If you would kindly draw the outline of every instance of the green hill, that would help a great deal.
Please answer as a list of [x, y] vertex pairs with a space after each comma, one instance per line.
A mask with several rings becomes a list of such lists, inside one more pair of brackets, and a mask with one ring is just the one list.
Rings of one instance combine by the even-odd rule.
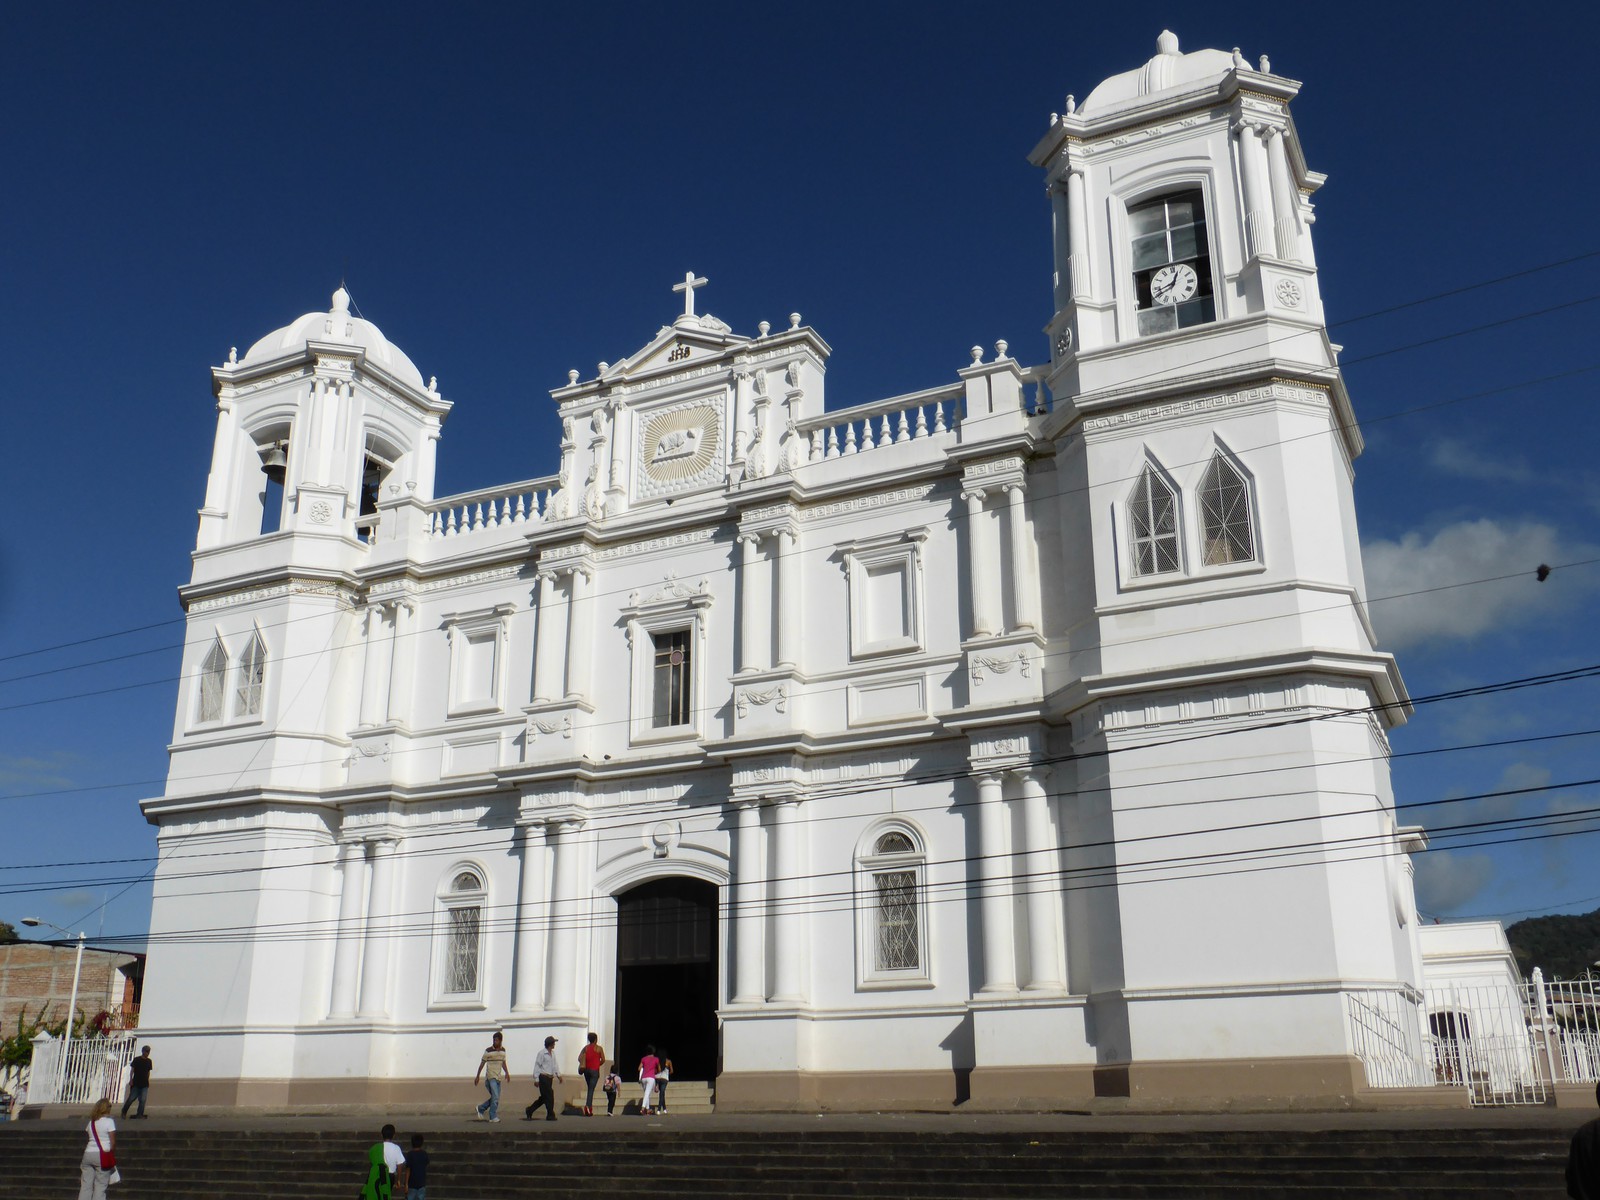
[[1544, 970], [1546, 977], [1574, 978], [1600, 959], [1600, 908], [1587, 914], [1546, 916], [1526, 919], [1509, 926], [1506, 931], [1511, 947], [1522, 970], [1527, 975], [1536, 965]]

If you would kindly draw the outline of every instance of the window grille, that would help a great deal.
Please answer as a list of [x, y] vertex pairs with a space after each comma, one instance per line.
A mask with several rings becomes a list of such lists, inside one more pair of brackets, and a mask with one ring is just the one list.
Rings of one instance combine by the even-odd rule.
[[1135, 574], [1141, 576], [1176, 571], [1180, 568], [1176, 494], [1148, 464], [1139, 477], [1129, 508]]
[[265, 669], [265, 646], [258, 632], [253, 637], [240, 662], [238, 681], [235, 696], [235, 707], [237, 715], [243, 716], [256, 715], [261, 712]]
[[199, 722], [213, 722], [222, 720], [228, 662], [228, 655], [219, 637], [204, 660], [201, 673], [198, 718]]
[[1209, 464], [1201, 484], [1200, 503], [1204, 565], [1210, 566], [1253, 560], [1255, 556], [1248, 487], [1244, 478], [1221, 453], [1216, 453]]
[[916, 872], [912, 870], [876, 872], [877, 911], [876, 970], [881, 971], [917, 970], [920, 966], [920, 955], [917, 905]]
[[882, 836], [876, 844], [876, 854], [911, 853], [915, 851], [915, 847], [911, 840], [906, 834], [898, 832], [890, 832]]
[[652, 727], [663, 728], [688, 724], [691, 719], [692, 688], [690, 632], [685, 630], [652, 635], [654, 650]]
[[448, 955], [444, 993], [454, 995], [475, 993], [478, 989], [479, 957], [480, 941], [479, 937], [481, 909], [476, 906], [463, 906], [449, 909]]

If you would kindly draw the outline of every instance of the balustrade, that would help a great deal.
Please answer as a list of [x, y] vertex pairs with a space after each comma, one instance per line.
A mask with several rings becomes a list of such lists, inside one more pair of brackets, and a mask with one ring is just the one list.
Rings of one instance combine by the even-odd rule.
[[915, 441], [955, 432], [959, 422], [959, 401], [963, 390], [958, 387], [948, 387], [874, 402], [800, 422], [796, 430], [804, 440], [808, 462], [844, 457], [890, 445]]
[[536, 524], [545, 519], [559, 482], [557, 477], [551, 476], [501, 487], [471, 492], [435, 501], [430, 507], [428, 537], [435, 539], [449, 538], [479, 531]]

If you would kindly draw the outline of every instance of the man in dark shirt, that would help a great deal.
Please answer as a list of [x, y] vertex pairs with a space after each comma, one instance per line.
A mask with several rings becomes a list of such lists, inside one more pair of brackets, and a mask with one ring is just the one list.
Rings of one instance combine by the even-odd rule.
[[128, 1089], [126, 1097], [120, 1114], [126, 1119], [130, 1108], [137, 1101], [137, 1112], [134, 1119], [144, 1119], [146, 1115], [145, 1110], [151, 1072], [153, 1065], [150, 1055], [150, 1047], [147, 1045], [141, 1048], [141, 1054], [131, 1061]]
[[411, 1140], [412, 1149], [405, 1154], [406, 1174], [406, 1187], [405, 1200], [426, 1200], [427, 1171], [429, 1162], [429, 1155], [423, 1148], [424, 1138], [422, 1134], [413, 1134]]
[[[1572, 1139], [1566, 1173], [1567, 1195], [1575, 1200], [1600, 1200], [1600, 1119], [1594, 1119], [1582, 1126]], [[1596, 1100], [1600, 1104], [1600, 1084], [1596, 1085]]]

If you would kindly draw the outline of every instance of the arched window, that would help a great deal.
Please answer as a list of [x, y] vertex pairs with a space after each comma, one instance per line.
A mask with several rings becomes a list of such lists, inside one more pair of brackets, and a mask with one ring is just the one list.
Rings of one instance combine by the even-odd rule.
[[1215, 316], [1203, 194], [1197, 188], [1145, 202], [1129, 209], [1128, 216], [1139, 334], [1149, 335], [1211, 322]]
[[1249, 485], [1244, 477], [1222, 452], [1218, 451], [1213, 456], [1202, 478], [1199, 498], [1203, 565], [1210, 566], [1251, 561], [1256, 557], [1253, 533]]
[[222, 721], [224, 713], [224, 703], [229, 656], [221, 639], [218, 635], [202, 663], [199, 685], [199, 701], [197, 711], [197, 721], [201, 723]]
[[236, 717], [259, 715], [262, 710], [266, 657], [266, 648], [260, 632], [256, 630], [240, 661], [234, 703]]
[[858, 859], [858, 979], [867, 988], [929, 986], [931, 981], [928, 958], [926, 901], [924, 893], [926, 857], [913, 831], [896, 827], [871, 835]]
[[474, 865], [454, 867], [446, 876], [439, 893], [440, 919], [436, 927], [434, 1007], [481, 1007], [483, 979], [483, 917], [487, 896], [483, 873]]
[[1148, 462], [1139, 476], [1128, 504], [1128, 511], [1134, 575], [1141, 576], [1172, 572], [1180, 569], [1177, 494]]

